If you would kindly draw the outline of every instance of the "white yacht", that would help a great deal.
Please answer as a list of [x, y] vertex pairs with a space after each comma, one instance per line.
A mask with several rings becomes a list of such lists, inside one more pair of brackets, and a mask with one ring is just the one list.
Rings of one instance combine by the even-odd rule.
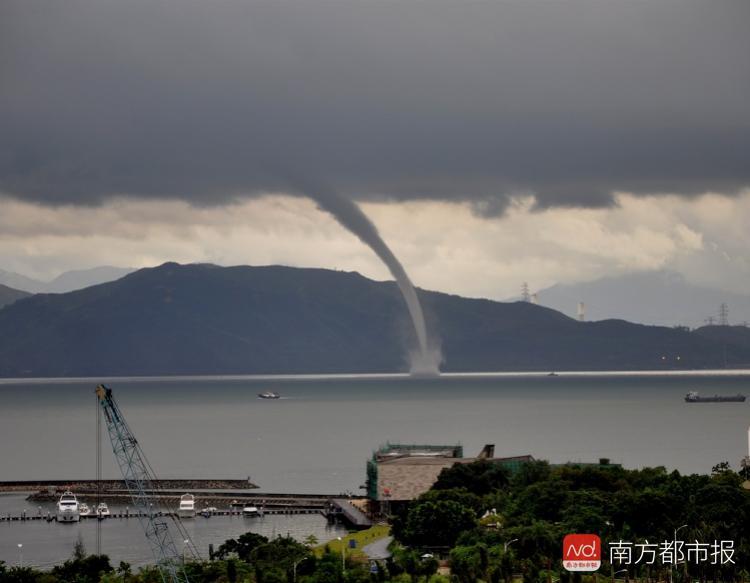
[[184, 518], [195, 517], [196, 513], [195, 506], [195, 498], [193, 494], [186, 493], [180, 497], [180, 502], [178, 512], [179, 517]]
[[110, 512], [106, 503], [104, 502], [100, 502], [102, 503], [99, 503], [96, 509], [96, 513], [99, 518], [105, 518], [110, 516]]
[[281, 398], [280, 394], [277, 393], [272, 391], [265, 391], [263, 392], [258, 394], [258, 397], [262, 399], [279, 399]]
[[90, 507], [85, 503], [80, 503], [79, 506], [79, 515], [82, 516], [89, 516], [91, 513]]
[[80, 519], [79, 507], [76, 496], [70, 491], [65, 491], [60, 498], [57, 505], [57, 518], [58, 522], [78, 522]]
[[242, 510], [242, 515], [246, 517], [255, 517], [260, 516], [260, 513], [257, 507], [253, 506], [245, 506]]

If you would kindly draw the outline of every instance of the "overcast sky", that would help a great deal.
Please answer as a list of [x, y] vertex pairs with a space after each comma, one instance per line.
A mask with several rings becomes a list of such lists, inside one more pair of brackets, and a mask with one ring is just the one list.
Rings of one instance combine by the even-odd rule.
[[311, 265], [356, 270], [380, 279], [388, 276], [372, 253], [304, 197], [306, 184], [321, 182], [362, 203], [418, 285], [468, 295], [508, 297], [526, 280], [533, 287], [640, 270], [675, 268], [694, 281], [746, 292], [750, 278], [747, 256], [750, 209], [750, 2], [630, 0], [429, 0], [300, 0], [296, 1], [116, 0], [6, 0], [0, 4], [0, 268], [46, 278], [67, 269], [104, 264], [139, 267], [168, 260]]

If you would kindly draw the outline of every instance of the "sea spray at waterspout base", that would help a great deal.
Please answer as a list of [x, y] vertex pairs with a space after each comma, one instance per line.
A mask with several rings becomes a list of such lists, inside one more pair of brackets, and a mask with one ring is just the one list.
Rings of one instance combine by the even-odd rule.
[[442, 357], [439, 347], [429, 342], [423, 311], [415, 289], [404, 268], [382, 238], [376, 227], [355, 202], [333, 190], [318, 188], [305, 189], [305, 193], [318, 203], [319, 207], [329, 213], [343, 226], [371, 248], [387, 267], [393, 276], [404, 299], [414, 327], [419, 349], [409, 353], [411, 374], [418, 376], [431, 376], [438, 375]]

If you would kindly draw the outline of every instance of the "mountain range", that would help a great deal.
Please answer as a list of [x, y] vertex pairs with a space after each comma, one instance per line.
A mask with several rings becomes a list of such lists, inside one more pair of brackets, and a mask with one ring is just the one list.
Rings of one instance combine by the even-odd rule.
[[[663, 270], [628, 274], [572, 284], [556, 284], [537, 292], [538, 304], [554, 309], [572, 317], [577, 317], [578, 302], [584, 302], [587, 320], [621, 319], [637, 323], [666, 326], [686, 326], [693, 328], [719, 323], [719, 307], [723, 303], [728, 306], [730, 323], [744, 324], [750, 321], [750, 296], [692, 284], [680, 274], [672, 271]], [[0, 270], [0, 284], [12, 288], [15, 294], [0, 291], [0, 306], [18, 298], [18, 293], [63, 293], [116, 280], [136, 270], [110, 266], [100, 266], [94, 268], [68, 271], [47, 282], [16, 273]], [[507, 301], [519, 301], [518, 296]]]
[[0, 307], [10, 304], [21, 298], [29, 296], [30, 294], [26, 292], [22, 291], [0, 284]]
[[[221, 267], [205, 264], [182, 265], [171, 263], [139, 270], [117, 280], [62, 294], [40, 294], [24, 298], [0, 309], [0, 377], [212, 374], [354, 373], [407, 371], [407, 350], [414, 345], [414, 332], [396, 283], [372, 281], [356, 273], [275, 266], [261, 267]], [[750, 331], [743, 327], [708, 327], [693, 331], [635, 324], [619, 320], [581, 323], [554, 310], [526, 302], [504, 303], [419, 290], [432, 335], [441, 341], [444, 359], [443, 371], [462, 371], [692, 369], [744, 366], [750, 364]]]
[[538, 292], [538, 303], [572, 316], [576, 316], [578, 302], [584, 302], [587, 320], [600, 320], [616, 318], [638, 323], [671, 326], [681, 325], [693, 328], [719, 322], [719, 307], [723, 302], [728, 306], [730, 323], [742, 323], [750, 320], [750, 296], [696, 285], [689, 282], [680, 274], [670, 271], [652, 271], [598, 279], [593, 281], [574, 284], [557, 284]]
[[132, 272], [134, 268], [124, 268], [109, 266], [100, 266], [89, 269], [67, 271], [49, 281], [36, 279], [12, 272], [0, 270], [0, 284], [22, 291], [33, 293], [63, 293], [118, 279]]

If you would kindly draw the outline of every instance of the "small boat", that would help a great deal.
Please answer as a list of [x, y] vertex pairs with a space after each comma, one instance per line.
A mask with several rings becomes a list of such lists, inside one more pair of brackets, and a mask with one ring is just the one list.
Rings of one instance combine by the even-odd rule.
[[720, 395], [716, 394], [712, 396], [701, 397], [697, 391], [689, 391], [685, 397], [685, 402], [690, 403], [728, 402], [746, 402], [746, 396], [741, 394], [731, 395]]
[[258, 394], [258, 397], [262, 399], [280, 399], [280, 395], [278, 393], [271, 391], [265, 391], [263, 392]]
[[260, 516], [260, 512], [258, 508], [254, 506], [246, 506], [242, 508], [242, 515], [246, 517], [255, 517]]
[[84, 503], [80, 503], [79, 506], [79, 515], [82, 516], [88, 516], [91, 514], [91, 510], [89, 506], [88, 505]]
[[556, 372], [552, 371], [547, 374], [548, 377], [555, 377], [559, 376]]
[[60, 498], [57, 505], [57, 522], [78, 522], [80, 519], [80, 512], [78, 502], [76, 496], [70, 491], [65, 491]]
[[97, 517], [101, 519], [106, 518], [110, 516], [110, 512], [106, 503], [102, 502], [97, 505], [96, 511]]
[[181, 496], [180, 501], [178, 512], [179, 517], [186, 518], [195, 517], [196, 513], [195, 506], [195, 497], [191, 494], [187, 493]]

